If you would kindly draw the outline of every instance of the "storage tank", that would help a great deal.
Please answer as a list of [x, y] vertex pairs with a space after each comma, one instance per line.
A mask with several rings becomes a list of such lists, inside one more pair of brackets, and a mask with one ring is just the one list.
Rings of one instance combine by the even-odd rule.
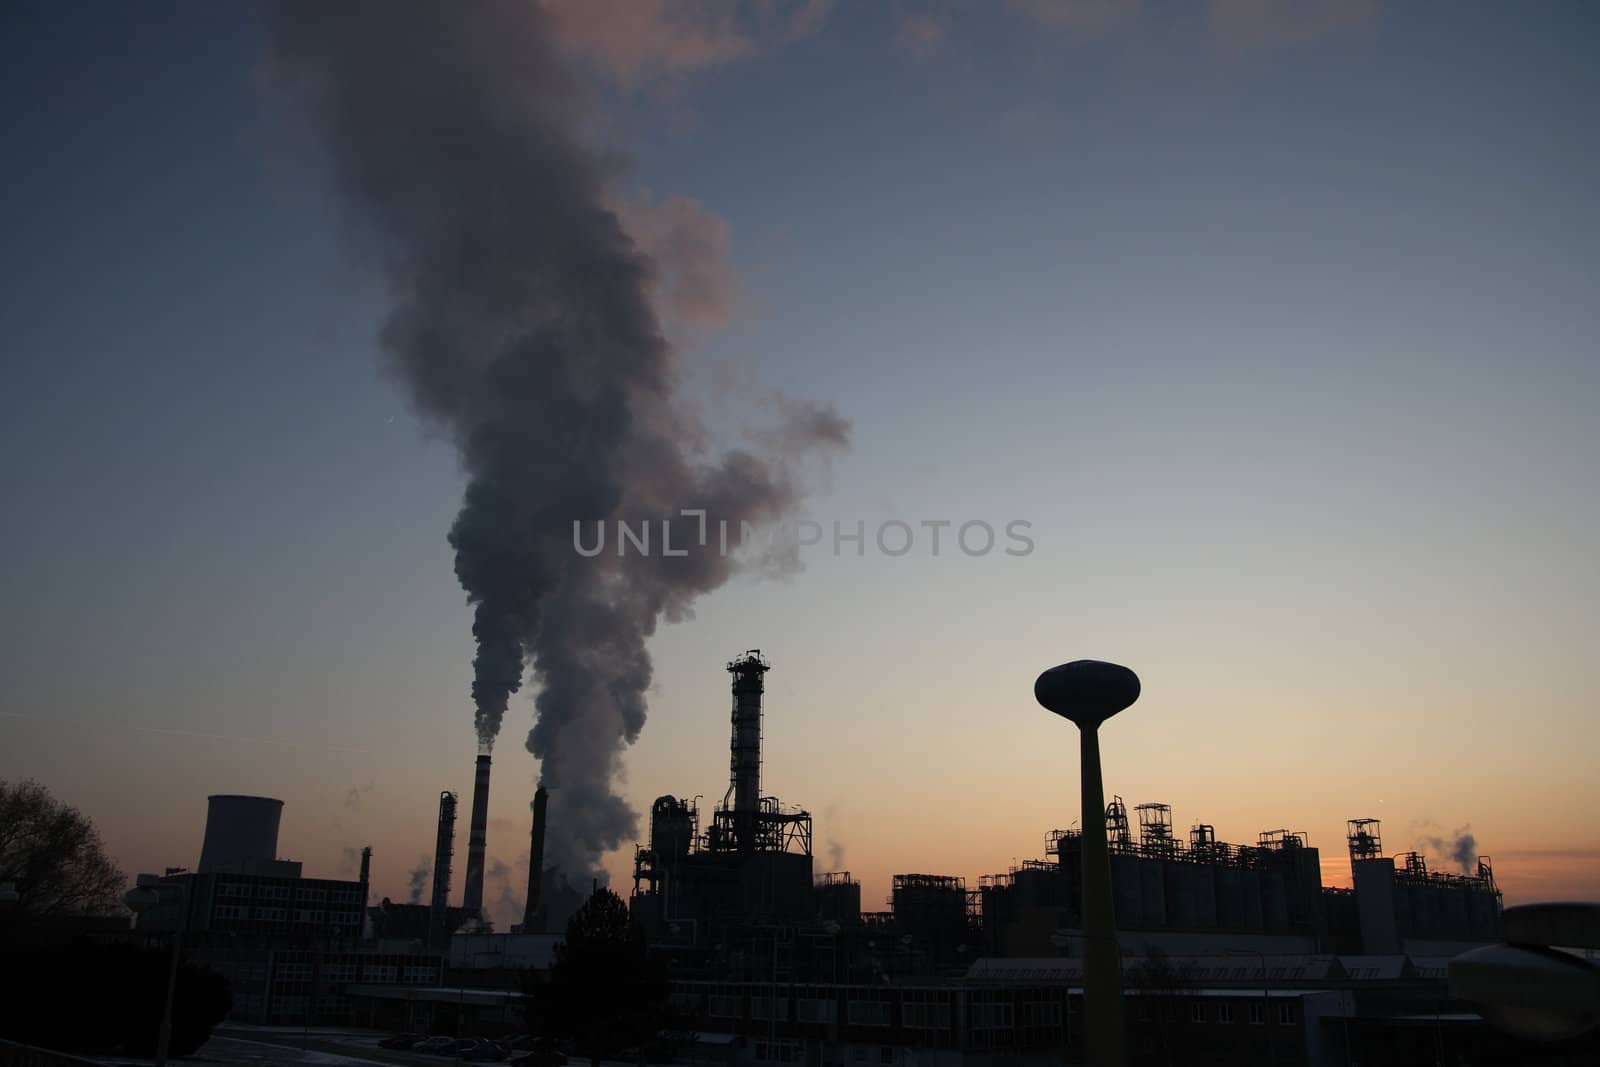
[[650, 848], [656, 855], [658, 862], [669, 862], [679, 859], [688, 854], [694, 834], [694, 817], [688, 804], [683, 800], [668, 795], [659, 797], [653, 802], [651, 815]]
[[273, 798], [239, 795], [213, 795], [208, 798], [208, 812], [198, 871], [241, 871], [255, 863], [269, 863], [277, 858], [278, 837], [283, 801]]

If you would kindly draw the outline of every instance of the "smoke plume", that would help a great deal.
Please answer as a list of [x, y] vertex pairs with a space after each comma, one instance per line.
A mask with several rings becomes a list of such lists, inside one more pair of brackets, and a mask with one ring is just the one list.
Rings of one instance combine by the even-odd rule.
[[1475, 874], [1478, 854], [1475, 835], [1470, 832], [1470, 823], [1453, 831], [1450, 839], [1436, 834], [1423, 837], [1423, 843], [1427, 851], [1456, 865], [1463, 874]]
[[[268, 8], [269, 68], [308, 105], [353, 233], [387, 286], [388, 307], [380, 337], [388, 362], [420, 414], [451, 436], [467, 476], [464, 502], [449, 535], [458, 577], [472, 606], [476, 652], [471, 690], [479, 742], [491, 745], [528, 667], [539, 685], [536, 722], [526, 741], [551, 792], [547, 862], [587, 880], [602, 855], [636, 834], [636, 816], [611, 788], [622, 752], [643, 727], [653, 666], [645, 647], [659, 620], [685, 617], [695, 597], [726, 582], [737, 555], [691, 542], [680, 508], [703, 509], [712, 532], [727, 523], [729, 548], [737, 547], [743, 522], [768, 525], [793, 509], [799, 499], [795, 466], [808, 454], [842, 445], [847, 426], [824, 409], [798, 404], [780, 412], [786, 425], [719, 455], [675, 395], [681, 374], [650, 299], [661, 271], [627, 234], [607, 187], [619, 174], [617, 157], [584, 142], [585, 102], [553, 46], [546, 14], [532, 3], [289, 3]], [[583, 557], [573, 549], [573, 525], [620, 522], [652, 524], [654, 553]], [[675, 556], [661, 552], [661, 522], [673, 525]]]
[[413, 904], [420, 904], [431, 870], [430, 862], [424, 857], [419, 860], [419, 865], [412, 870], [408, 877], [408, 901]]

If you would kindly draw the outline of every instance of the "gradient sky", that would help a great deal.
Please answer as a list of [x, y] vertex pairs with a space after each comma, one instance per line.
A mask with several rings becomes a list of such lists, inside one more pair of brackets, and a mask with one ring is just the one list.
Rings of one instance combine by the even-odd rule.
[[[1068, 658], [1111, 658], [1139, 671], [1145, 696], [1102, 733], [1107, 791], [1171, 805], [1180, 832], [1203, 820], [1232, 842], [1278, 827], [1308, 831], [1331, 883], [1348, 882], [1343, 821], [1380, 817], [1389, 853], [1469, 826], [1511, 901], [1600, 896], [1597, 760], [1600, 321], [1597, 9], [1589, 3], [1027, 2], [755, 5], [730, 20], [652, 4], [570, 43], [606, 121], [596, 136], [632, 154], [631, 195], [689, 196], [726, 222], [741, 301], [733, 324], [689, 347], [690, 389], [718, 433], [742, 426], [764, 388], [833, 404], [854, 423], [853, 448], [819, 476], [807, 510], [816, 521], [1028, 520], [1037, 549], [1025, 557], [932, 555], [925, 535], [904, 558], [807, 551], [804, 572], [785, 581], [737, 579], [656, 637], [651, 720], [628, 758], [626, 793], [641, 811], [660, 793], [720, 799], [727, 782], [727, 658], [752, 646], [770, 655], [765, 790], [816, 814], [818, 867], [855, 871], [871, 907], [897, 871], [980, 876], [1042, 854], [1044, 833], [1076, 818], [1075, 736], [1030, 698], [1036, 672]], [[286, 800], [281, 851], [317, 875], [351, 874], [350, 849], [374, 845], [376, 892], [403, 898], [407, 872], [430, 853], [438, 790], [471, 788], [470, 620], [445, 537], [463, 486], [450, 445], [425, 433], [377, 364], [381, 293], [346, 251], [311, 139], [275, 101], [252, 8], [195, 4], [9, 4], [0, 18], [0, 336], [5, 370], [0, 399], [0, 778], [35, 777], [92, 816], [129, 873], [196, 862], [208, 792], [256, 792]], [[518, 696], [496, 757], [489, 894], [504, 921], [522, 897], [533, 759], [518, 747], [533, 706]]]

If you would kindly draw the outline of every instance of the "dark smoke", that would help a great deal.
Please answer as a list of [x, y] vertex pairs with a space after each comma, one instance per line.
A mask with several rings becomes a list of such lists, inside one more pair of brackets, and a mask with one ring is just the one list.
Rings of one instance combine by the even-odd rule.
[[537, 720], [526, 741], [551, 791], [546, 861], [587, 881], [601, 854], [635, 836], [636, 816], [611, 789], [622, 751], [642, 730], [653, 666], [645, 647], [659, 620], [685, 617], [694, 598], [725, 583], [735, 563], [715, 547], [686, 546], [683, 519], [675, 525], [675, 545], [691, 554], [582, 558], [572, 547], [573, 524], [650, 520], [658, 550], [662, 522], [685, 508], [704, 508], [712, 531], [725, 521], [736, 546], [743, 521], [769, 524], [795, 507], [798, 491], [790, 463], [819, 448], [842, 447], [849, 427], [826, 409], [790, 402], [780, 425], [752, 436], [753, 449], [711, 454], [705, 435], [674, 398], [680, 374], [648, 297], [658, 270], [626, 234], [606, 195], [619, 163], [583, 143], [584, 104], [573, 80], [551, 46], [546, 19], [537, 4], [476, 0], [471, 5], [285, 2], [268, 7], [270, 59], [282, 83], [301, 92], [326, 147], [340, 198], [360, 243], [386, 282], [389, 306], [380, 341], [418, 412], [451, 434], [468, 477], [463, 506], [449, 535], [458, 577], [473, 608], [475, 725], [481, 743], [491, 743], [529, 665], [538, 683]]
[[1465, 874], [1475, 874], [1478, 855], [1475, 835], [1470, 832], [1470, 824], [1454, 830], [1450, 839], [1437, 835], [1426, 836], [1423, 840], [1426, 849], [1436, 855], [1453, 863]]
[[410, 903], [419, 905], [431, 871], [429, 861], [424, 857], [419, 861], [419, 865], [410, 872], [408, 882], [408, 898]]

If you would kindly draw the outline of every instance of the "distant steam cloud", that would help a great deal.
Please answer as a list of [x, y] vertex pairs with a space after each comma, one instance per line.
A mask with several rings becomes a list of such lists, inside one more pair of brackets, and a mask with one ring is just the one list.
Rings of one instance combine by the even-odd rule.
[[[645, 204], [649, 224], [634, 220], [666, 265], [650, 259], [613, 206], [617, 160], [585, 143], [586, 106], [556, 47], [589, 40], [597, 54], [626, 67], [645, 29], [686, 10], [673, 4], [602, 5], [634, 29], [600, 25], [589, 4], [542, 5], [481, 0], [468, 4], [287, 1], [269, 6], [270, 60], [281, 82], [303, 96], [327, 152], [341, 201], [363, 250], [387, 285], [388, 308], [380, 337], [391, 367], [421, 415], [451, 435], [467, 477], [464, 502], [449, 535], [458, 578], [474, 611], [473, 718], [480, 744], [491, 745], [529, 667], [540, 689], [528, 745], [551, 792], [546, 860], [583, 883], [597, 872], [599, 857], [636, 835], [636, 815], [612, 789], [623, 751], [643, 728], [653, 667], [645, 646], [660, 620], [684, 618], [696, 597], [725, 583], [738, 557], [698, 549], [681, 556], [580, 558], [569, 547], [574, 522], [658, 520], [689, 507], [737, 529], [774, 523], [798, 506], [801, 463], [844, 444], [847, 424], [822, 409], [719, 453], [676, 395], [682, 373], [661, 329], [656, 302], [704, 322], [723, 314], [725, 280], [715, 274], [723, 237], [691, 200]], [[719, 15], [673, 39], [672, 61], [681, 69], [732, 57], [740, 46]]]
[[486, 874], [486, 883], [493, 894], [493, 903], [489, 910], [503, 923], [520, 923], [523, 917], [526, 881], [526, 864], [518, 864], [521, 873], [498, 858], [491, 858]]
[[341, 875], [354, 874], [359, 870], [360, 852], [356, 847], [342, 847], [340, 860], [338, 868]]
[[408, 882], [408, 901], [413, 904], [420, 904], [431, 870], [430, 862], [424, 857], [419, 860], [419, 865], [410, 872]]
[[1476, 838], [1468, 824], [1457, 829], [1447, 838], [1441, 835], [1425, 835], [1419, 843], [1428, 854], [1453, 864], [1464, 874], [1475, 874], [1478, 855]]

